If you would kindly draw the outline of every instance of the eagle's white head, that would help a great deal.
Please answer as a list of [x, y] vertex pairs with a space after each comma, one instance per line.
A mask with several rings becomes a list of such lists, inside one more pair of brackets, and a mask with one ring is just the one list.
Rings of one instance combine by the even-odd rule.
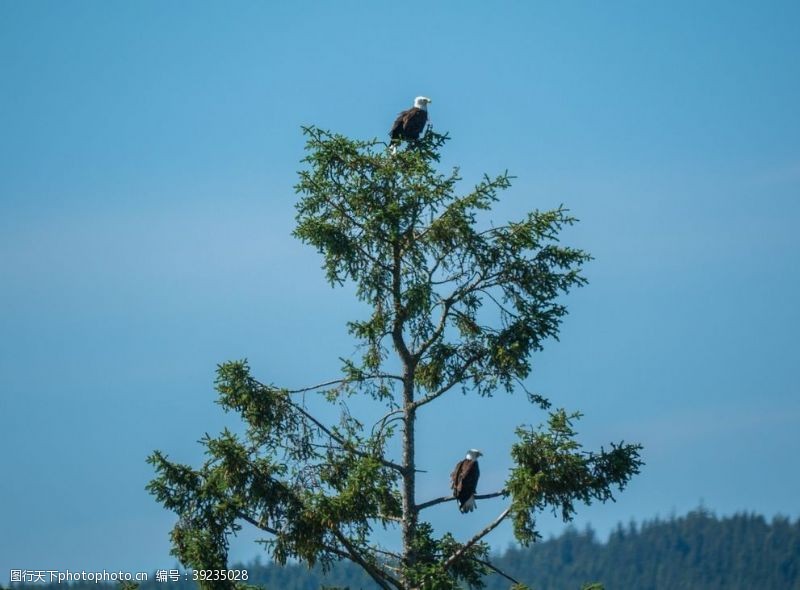
[[477, 458], [483, 455], [483, 453], [479, 450], [475, 449], [471, 449], [467, 452], [466, 457], [466, 459], [471, 460], [473, 461], [479, 459]]
[[422, 109], [427, 111], [427, 104], [432, 102], [430, 98], [422, 96], [417, 96], [414, 101], [414, 107]]

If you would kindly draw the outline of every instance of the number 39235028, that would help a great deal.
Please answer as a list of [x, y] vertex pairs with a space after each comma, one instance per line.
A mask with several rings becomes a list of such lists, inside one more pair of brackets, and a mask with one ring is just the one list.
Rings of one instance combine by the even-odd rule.
[[248, 581], [248, 570], [223, 570], [211, 569], [209, 570], [192, 570], [192, 579], [195, 581], [211, 581], [220, 580], [243, 581]]

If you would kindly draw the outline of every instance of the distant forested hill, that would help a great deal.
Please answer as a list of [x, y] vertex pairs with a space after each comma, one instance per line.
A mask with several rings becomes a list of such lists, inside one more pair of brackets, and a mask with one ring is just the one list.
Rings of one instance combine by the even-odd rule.
[[[610, 590], [800, 590], [800, 520], [793, 523], [783, 517], [768, 522], [760, 516], [742, 514], [720, 519], [705, 511], [695, 511], [684, 517], [648, 522], [641, 526], [618, 527], [606, 543], [597, 542], [592, 532], [569, 531], [557, 538], [526, 549], [510, 549], [494, 561], [497, 566], [519, 580], [530, 584], [535, 590], [578, 589], [583, 582], [600, 581]], [[487, 585], [487, 590], [508, 589], [508, 584], [493, 577]]]
[[[759, 516], [747, 514], [718, 518], [705, 510], [698, 510], [683, 517], [651, 521], [640, 525], [619, 526], [606, 543], [598, 541], [592, 531], [579, 532], [570, 529], [559, 537], [542, 542], [528, 548], [511, 549], [492, 560], [499, 568], [536, 590], [577, 590], [586, 582], [601, 581], [607, 590], [800, 590], [800, 522], [778, 517], [770, 522]], [[319, 569], [309, 570], [301, 566], [279, 567], [254, 563], [248, 566], [250, 583], [272, 590], [319, 590], [321, 586], [337, 586], [371, 590], [376, 586], [356, 568], [343, 564], [325, 576]], [[160, 583], [151, 578], [139, 590], [180, 590], [195, 587], [189, 583]], [[512, 583], [497, 575], [486, 577], [486, 590], [507, 590]], [[11, 588], [64, 590], [65, 585], [15, 584]], [[105, 586], [92, 583], [68, 586], [74, 590], [100, 590]]]

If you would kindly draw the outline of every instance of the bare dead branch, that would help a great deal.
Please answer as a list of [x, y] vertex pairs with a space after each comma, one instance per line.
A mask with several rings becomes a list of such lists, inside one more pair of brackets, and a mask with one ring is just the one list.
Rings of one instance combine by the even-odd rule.
[[397, 420], [402, 420], [404, 412], [402, 408], [397, 408], [390, 411], [377, 421], [375, 423], [372, 427], [371, 431], [374, 437], [374, 435], [377, 427], [378, 432], [382, 432], [386, 427], [390, 423]]
[[[288, 403], [308, 420], [314, 424], [330, 438], [335, 441], [344, 449], [361, 457], [377, 459], [381, 464], [398, 472], [403, 474], [403, 467], [380, 456], [376, 456], [372, 454], [362, 451], [354, 446], [352, 443], [327, 427], [308, 412], [300, 405], [287, 398]], [[269, 388], [266, 385], [259, 383], [260, 387]]]
[[293, 394], [304, 393], [336, 385], [342, 385], [348, 383], [355, 383], [368, 380], [377, 379], [392, 379], [402, 381], [402, 377], [401, 376], [388, 373], [379, 373], [372, 375], [366, 375], [358, 379], [351, 379], [345, 378], [337, 379], [302, 388], [285, 391], [289, 394]]
[[342, 532], [335, 529], [332, 531], [337, 540], [344, 546], [348, 553], [348, 558], [362, 567], [375, 581], [379, 586], [385, 590], [391, 590], [390, 584], [399, 590], [402, 590], [402, 583], [387, 572], [380, 569], [364, 558], [358, 548], [353, 545]]
[[444, 562], [444, 567], [448, 568], [470, 548], [476, 544], [481, 539], [493, 530], [507, 517], [511, 510], [511, 506], [508, 506], [496, 519], [481, 531], [474, 536]]
[[501, 570], [490, 562], [476, 558], [471, 559], [487, 567], [492, 570], [496, 573], [504, 577], [510, 581], [515, 584], [520, 584], [520, 582]]
[[[279, 531], [261, 523], [246, 514], [242, 512], [239, 512], [239, 518], [247, 522], [260, 530], [278, 537]], [[330, 545], [324, 545], [325, 550], [342, 558], [351, 559], [348, 553]]]

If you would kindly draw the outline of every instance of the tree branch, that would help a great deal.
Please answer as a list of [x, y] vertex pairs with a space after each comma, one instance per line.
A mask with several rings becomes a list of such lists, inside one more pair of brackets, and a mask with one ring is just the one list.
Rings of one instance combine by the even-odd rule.
[[[330, 197], [325, 197], [324, 200], [344, 217], [351, 224], [363, 232], [367, 232], [367, 228], [354, 219], [350, 213], [341, 205], [335, 202]], [[391, 267], [380, 260], [376, 257], [359, 246], [356, 246], [360, 253], [377, 265], [387, 271], [391, 269]], [[377, 235], [374, 239], [380, 239]], [[334, 180], [334, 184], [337, 184]]]
[[472, 559], [477, 562], [489, 568], [498, 574], [504, 577], [510, 581], [515, 584], [520, 584], [520, 582], [501, 570], [490, 562], [473, 557]]
[[380, 374], [366, 375], [358, 379], [349, 379], [347, 378], [337, 379], [303, 388], [285, 391], [289, 394], [297, 394], [312, 391], [333, 385], [340, 385], [348, 383], [354, 383], [374, 379], [393, 379], [403, 381], [401, 376], [388, 373], [378, 373]]
[[[260, 530], [271, 534], [275, 536], [279, 536], [279, 531], [268, 526], [260, 523], [243, 512], [238, 513], [239, 518], [247, 522]], [[350, 559], [350, 555], [345, 551], [329, 545], [324, 545], [323, 547], [326, 551], [345, 559]]]
[[259, 529], [263, 531], [278, 536], [278, 531], [270, 527], [259, 522], [253, 518], [243, 512], [239, 512], [238, 515], [242, 520], [244, 520]]
[[[287, 402], [307, 419], [315, 425], [332, 439], [338, 443], [345, 449], [361, 457], [377, 459], [381, 464], [398, 472], [403, 474], [403, 467], [393, 462], [386, 459], [382, 456], [378, 456], [362, 451], [356, 447], [349, 441], [334, 432], [327, 427], [299, 405], [287, 398]], [[261, 383], [256, 381], [261, 387], [269, 389], [269, 387]]]
[[292, 394], [303, 393], [319, 389], [333, 385], [337, 385], [346, 383], [349, 379], [337, 379], [311, 386], [293, 390], [286, 390], [288, 394]]
[[415, 410], [439, 397], [463, 381], [467, 377], [466, 372], [473, 364], [479, 360], [482, 355], [483, 351], [480, 351], [480, 353], [476, 353], [465, 360], [457, 374], [456, 377], [436, 391], [414, 402]]
[[502, 304], [485, 288], [475, 290], [484, 294], [503, 312], [507, 314], [515, 319], [519, 319], [519, 315], [515, 313], [510, 311]]
[[470, 548], [476, 544], [481, 539], [493, 530], [507, 517], [511, 510], [511, 506], [508, 506], [496, 519], [481, 531], [474, 536], [458, 550], [446, 560], [443, 564], [445, 568], [449, 567], [458, 559]]
[[[361, 566], [380, 586], [386, 590], [391, 590], [391, 587], [386, 584], [386, 580], [390, 582], [399, 590], [401, 587], [398, 581], [389, 574], [378, 569], [363, 558], [360, 553], [347, 539], [339, 530], [332, 530], [333, 534], [348, 551], [345, 551], [329, 545], [323, 545], [325, 550], [342, 558], [347, 559]], [[245, 513], [239, 511], [239, 517], [262, 531], [267, 532], [276, 536], [279, 534], [277, 530], [260, 523]], [[396, 554], [376, 549], [374, 550], [397, 558]]]
[[[416, 510], [420, 511], [438, 504], [455, 500], [455, 496], [449, 495], [451, 496], [444, 496], [430, 500], [416, 506]], [[501, 496], [508, 496], [508, 491], [504, 489], [500, 491], [484, 494], [476, 494], [474, 499], [489, 499]]]
[[401, 289], [402, 283], [402, 256], [400, 244], [396, 242], [393, 245], [393, 266], [391, 270], [392, 274], [392, 295], [394, 311], [394, 320], [391, 333], [393, 342], [398, 353], [406, 370], [414, 365], [414, 359], [410, 352], [403, 336], [403, 330], [406, 320], [406, 310], [403, 306], [402, 301], [402, 293]]
[[319, 421], [297, 404], [290, 402], [296, 409], [317, 426], [331, 438], [340, 444], [344, 450], [346, 449], [361, 457], [377, 459], [381, 464], [402, 474], [404, 468], [400, 465], [386, 459], [382, 456], [378, 456], [362, 451], [357, 448], [350, 442], [329, 429]]
[[402, 420], [403, 409], [399, 408], [392, 410], [386, 414], [380, 419], [373, 424], [371, 431], [374, 437], [376, 428], [378, 428], [378, 432], [382, 432], [390, 422], [397, 420]]
[[[443, 250], [439, 255], [434, 258], [433, 264], [429, 268], [427, 273], [428, 277], [428, 282], [432, 285], [441, 284], [445, 284], [435, 281], [434, 281], [433, 277], [436, 273], [442, 263], [447, 257], [449, 253], [447, 250]], [[427, 228], [423, 233], [423, 234], [417, 237], [417, 241], [421, 241], [421, 238], [427, 230]]]
[[442, 335], [447, 324], [447, 321], [451, 307], [454, 302], [449, 299], [444, 299], [442, 302], [442, 311], [439, 323], [432, 334], [425, 342], [421, 344], [417, 351], [413, 355], [416, 360], [419, 361], [425, 353]]
[[395, 578], [386, 572], [379, 569], [373, 564], [366, 560], [360, 553], [341, 532], [335, 529], [331, 531], [337, 539], [347, 550], [349, 554], [348, 558], [362, 567], [375, 581], [379, 586], [385, 590], [391, 590], [390, 582], [397, 590], [402, 590], [402, 584]]

